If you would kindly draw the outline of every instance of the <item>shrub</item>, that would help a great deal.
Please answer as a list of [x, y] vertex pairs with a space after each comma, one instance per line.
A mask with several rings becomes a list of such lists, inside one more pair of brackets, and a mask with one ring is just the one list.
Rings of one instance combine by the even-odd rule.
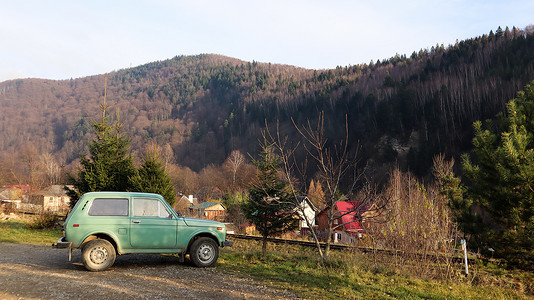
[[44, 212], [36, 217], [34, 220], [26, 224], [26, 228], [31, 229], [57, 229], [58, 225], [57, 224], [59, 220], [59, 216], [53, 213], [49, 212]]

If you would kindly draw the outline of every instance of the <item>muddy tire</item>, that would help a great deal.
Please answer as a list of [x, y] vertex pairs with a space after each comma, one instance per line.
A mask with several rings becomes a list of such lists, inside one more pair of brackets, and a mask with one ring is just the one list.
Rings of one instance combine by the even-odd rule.
[[195, 266], [200, 267], [208, 267], [213, 266], [216, 262], [218, 258], [219, 253], [219, 249], [217, 244], [212, 238], [202, 237], [194, 241], [190, 249], [189, 253], [191, 261]]
[[89, 242], [83, 247], [82, 252], [81, 258], [85, 268], [91, 271], [102, 271], [107, 269], [113, 265], [116, 257], [116, 253], [115, 249], [111, 243], [106, 240], [100, 239], [96, 239]]

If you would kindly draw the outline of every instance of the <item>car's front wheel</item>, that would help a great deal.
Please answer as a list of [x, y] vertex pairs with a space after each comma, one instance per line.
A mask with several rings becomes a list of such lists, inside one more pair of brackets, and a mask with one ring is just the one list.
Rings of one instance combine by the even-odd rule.
[[215, 264], [218, 258], [219, 251], [217, 243], [213, 239], [206, 237], [202, 237], [195, 240], [191, 246], [189, 253], [191, 260], [195, 266], [200, 267], [209, 267]]
[[115, 249], [111, 243], [106, 240], [100, 239], [97, 239], [90, 241], [84, 246], [82, 250], [82, 254], [81, 258], [85, 268], [91, 271], [102, 271], [107, 269], [113, 265], [116, 257]]

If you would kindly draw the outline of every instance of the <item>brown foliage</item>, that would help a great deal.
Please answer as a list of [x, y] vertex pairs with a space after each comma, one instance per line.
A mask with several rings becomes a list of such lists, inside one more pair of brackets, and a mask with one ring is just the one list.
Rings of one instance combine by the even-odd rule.
[[310, 200], [319, 211], [320, 211], [326, 207], [325, 196], [325, 194], [322, 188], [320, 181], [315, 181], [312, 179], [309, 186], [307, 195]]
[[[399, 268], [404, 265], [405, 260], [420, 260], [420, 265], [406, 265], [406, 267], [415, 268], [422, 274], [427, 273], [446, 277], [450, 275], [451, 259], [454, 254], [456, 243], [457, 230], [450, 216], [445, 197], [439, 193], [439, 188], [435, 183], [426, 187], [410, 174], [401, 172], [397, 169], [392, 172], [384, 195], [389, 206], [385, 224], [371, 223], [368, 229], [375, 247], [399, 250], [399, 255], [394, 258], [394, 262]], [[443, 260], [441, 264], [433, 264], [437, 257], [438, 261]]]
[[[407, 160], [403, 148], [413, 148], [418, 163], [429, 165], [432, 153], [445, 150], [458, 153], [469, 141], [468, 133], [474, 120], [491, 117], [504, 108], [505, 103], [534, 76], [533, 56], [529, 55], [532, 48], [533, 34], [530, 28], [524, 31], [515, 28], [498, 37], [485, 35], [447, 46], [440, 45], [414, 53], [409, 57], [397, 55], [381, 62], [342, 67], [329, 70], [309, 70], [290, 66], [243, 61], [218, 55], [184, 56], [109, 73], [107, 92], [108, 103], [121, 112], [121, 119], [133, 153], [141, 153], [146, 144], [153, 143], [164, 147], [169, 159], [166, 164], [174, 163], [189, 168], [183, 178], [175, 173], [175, 184], [183, 190], [196, 191], [200, 184], [184, 183], [210, 164], [219, 165], [235, 150], [245, 153], [257, 154], [257, 140], [264, 128], [279, 122], [282, 134], [295, 143], [302, 140], [291, 126], [291, 117], [298, 123], [308, 119], [316, 122], [318, 110], [329, 112], [324, 116], [331, 123], [327, 131], [328, 143], [334, 145], [343, 139], [343, 115], [348, 115], [351, 135], [362, 144], [351, 143], [348, 150], [353, 152], [361, 145], [364, 153], [379, 164], [383, 163], [375, 146], [378, 138], [392, 136], [398, 141], [414, 135], [418, 138], [391, 151], [390, 163], [397, 158], [400, 165], [405, 165]], [[13, 80], [0, 83], [0, 156], [18, 155], [28, 140], [38, 152], [37, 156], [50, 152], [58, 165], [72, 167], [79, 155], [86, 153], [87, 142], [91, 139], [91, 123], [104, 92], [104, 74], [61, 81], [35, 79]], [[43, 184], [59, 181], [50, 163], [42, 177], [30, 156], [26, 155], [25, 164], [22, 157], [4, 160], [3, 168], [8, 170], [9, 178], [0, 178], [4, 182]], [[225, 177], [231, 181], [232, 189], [246, 185], [247, 177], [239, 175], [251, 173], [234, 170]], [[295, 155], [301, 160], [305, 155], [302, 151]], [[417, 153], [430, 153], [428, 158]]]
[[[109, 102], [121, 112], [122, 121], [133, 150], [138, 152], [149, 142], [170, 146], [179, 163], [198, 172], [210, 163], [220, 164], [230, 153], [233, 148], [245, 153], [256, 153], [256, 142], [264, 120], [272, 121], [289, 115], [302, 120], [319, 110], [333, 110], [332, 120], [349, 110], [356, 119], [353, 125], [365, 134], [383, 125], [376, 120], [379, 108], [390, 106], [394, 112], [398, 102], [405, 116], [393, 118], [384, 114], [385, 121], [392, 120], [391, 127], [406, 136], [414, 129], [427, 141], [435, 133], [443, 135], [439, 143], [455, 144], [462, 133], [476, 119], [483, 119], [503, 109], [505, 101], [510, 98], [534, 76], [534, 69], [528, 55], [530, 30], [524, 31], [515, 28], [500, 38], [490, 38], [486, 35], [445, 47], [441, 45], [416, 52], [409, 57], [399, 55], [375, 64], [340, 67], [330, 70], [309, 70], [290, 66], [243, 61], [218, 55], [204, 55], [175, 58], [110, 73], [107, 91]], [[104, 74], [89, 77], [60, 81], [33, 79], [13, 80], [0, 83], [0, 153], [18, 152], [25, 142], [30, 141], [42, 153], [52, 153], [60, 165], [70, 163], [83, 153], [91, 134], [89, 127], [103, 93]], [[439, 125], [433, 129], [427, 123], [437, 121]], [[512, 58], [502, 61], [502, 53]]]

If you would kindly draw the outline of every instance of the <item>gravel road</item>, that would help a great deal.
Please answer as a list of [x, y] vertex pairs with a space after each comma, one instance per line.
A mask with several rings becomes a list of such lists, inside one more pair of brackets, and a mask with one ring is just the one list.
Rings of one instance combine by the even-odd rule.
[[89, 272], [82, 266], [79, 250], [73, 252], [72, 261], [68, 262], [68, 250], [36, 245], [4, 243], [0, 243], [0, 299], [194, 299], [293, 299], [297, 297], [290, 292], [274, 290], [248, 278], [240, 278], [213, 268], [200, 269], [192, 267], [185, 263], [180, 263], [176, 257], [163, 255], [128, 255], [118, 256], [113, 268], [103, 272]]

